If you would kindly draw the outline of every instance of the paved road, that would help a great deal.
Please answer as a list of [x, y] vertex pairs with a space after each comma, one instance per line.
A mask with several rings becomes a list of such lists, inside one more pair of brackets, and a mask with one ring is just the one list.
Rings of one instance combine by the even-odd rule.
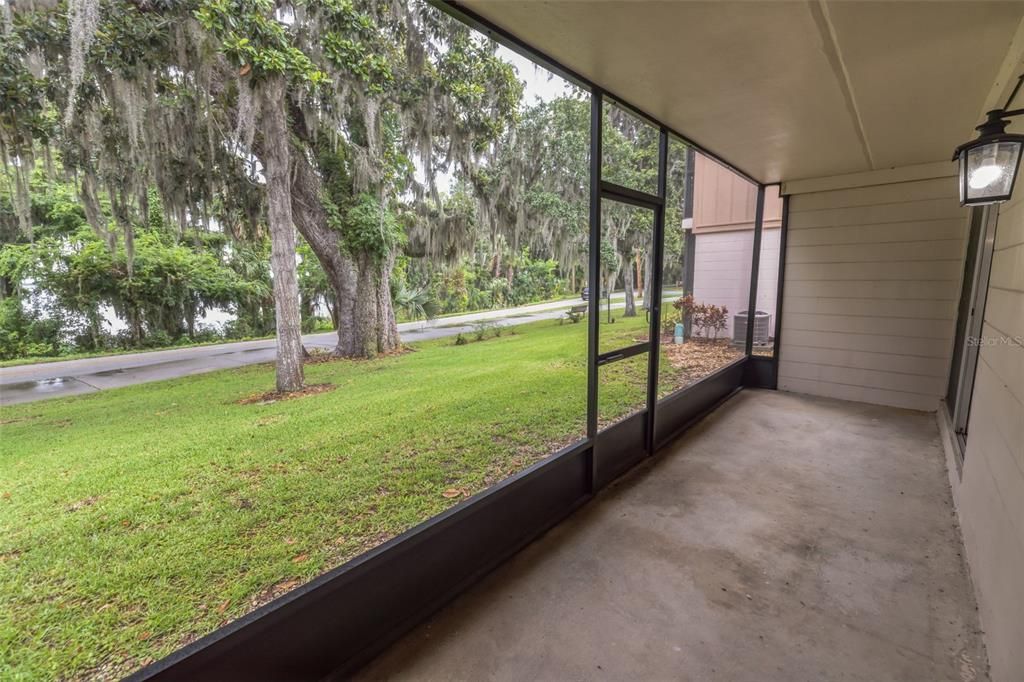
[[[264, 362], [272, 362], [275, 356], [275, 339], [261, 340], [192, 347], [0, 368], [0, 406], [79, 394]], [[444, 337], [472, 331], [474, 322], [486, 320], [505, 326], [521, 324], [560, 317], [569, 306], [583, 303], [577, 298], [507, 309], [486, 311], [456, 316], [398, 324], [403, 341], [410, 342]], [[303, 340], [307, 348], [334, 348], [336, 337], [334, 332], [304, 335]], [[612, 308], [623, 308], [623, 294], [612, 295]]]

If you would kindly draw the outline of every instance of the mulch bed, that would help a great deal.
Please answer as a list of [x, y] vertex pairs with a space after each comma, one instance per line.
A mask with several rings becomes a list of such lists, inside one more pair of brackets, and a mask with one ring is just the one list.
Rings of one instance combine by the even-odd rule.
[[281, 393], [276, 391], [272, 391], [250, 395], [235, 402], [242, 405], [257, 404], [266, 404], [299, 398], [311, 395], [315, 395], [333, 391], [337, 386], [327, 383], [309, 385], [298, 391], [285, 393]]
[[680, 385], [685, 385], [701, 379], [742, 356], [742, 351], [733, 345], [729, 339], [711, 340], [692, 338], [681, 344], [674, 344], [671, 337], [663, 337], [661, 348], [667, 357], [672, 368], [681, 381]]

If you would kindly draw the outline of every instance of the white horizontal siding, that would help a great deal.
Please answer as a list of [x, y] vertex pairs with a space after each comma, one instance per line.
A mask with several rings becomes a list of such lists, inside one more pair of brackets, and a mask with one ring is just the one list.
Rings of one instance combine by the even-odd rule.
[[782, 353], [788, 347], [798, 346], [842, 350], [857, 350], [891, 355], [901, 357], [908, 356], [934, 358], [948, 360], [950, 343], [945, 339], [914, 338], [884, 335], [856, 335], [843, 332], [830, 332], [792, 329], [786, 327], [788, 314], [784, 308], [783, 319], [783, 331], [785, 335], [781, 341]]
[[1000, 208], [981, 346], [972, 397], [963, 470], [957, 492], [959, 514], [986, 639], [993, 680], [1019, 680], [1024, 672], [1024, 563], [1024, 193], [1019, 182], [1015, 198]]
[[[821, 210], [802, 210], [794, 214], [792, 203], [790, 207], [789, 225], [791, 229], [797, 229], [888, 224], [907, 222], [920, 222], [956, 218], [964, 212], [955, 197], [956, 188], [954, 183], [949, 182], [954, 188], [954, 196], [941, 199], [914, 200], [898, 203], [885, 203], [865, 206], [839, 207]], [[943, 179], [906, 183], [906, 185], [947, 182]]]
[[[787, 263], [786, 272], [786, 283], [792, 282], [883, 281], [917, 282], [945, 287], [946, 283], [953, 282], [956, 289], [960, 280], [963, 263], [961, 259], [924, 262], [889, 262], [867, 261], [852, 263], [825, 262], [821, 263]], [[802, 288], [813, 291], [815, 284]], [[880, 250], [885, 247], [880, 244]], [[787, 246], [787, 260], [789, 251]]]
[[[813, 289], [814, 296], [825, 298], [889, 300], [912, 301], [946, 301], [959, 294], [959, 279], [938, 281], [874, 280], [816, 280]], [[794, 281], [789, 277], [790, 269], [787, 265], [787, 282]]]
[[871, 244], [901, 242], [918, 242], [923, 228], [933, 238], [938, 240], [953, 239], [960, 239], [963, 233], [963, 218], [959, 216], [955, 218], [925, 221], [916, 221], [871, 225], [809, 228], [791, 231], [788, 236], [788, 244], [795, 246], [835, 245], [840, 244]]
[[926, 319], [949, 319], [948, 299], [915, 299], [856, 297], [808, 296], [785, 296], [784, 302], [787, 313], [831, 314], [840, 309], [847, 315]]
[[[754, 229], [747, 228], [732, 231], [696, 233], [694, 278], [694, 297], [697, 302], [725, 306], [729, 311], [727, 328], [723, 335], [733, 337], [733, 314], [747, 309], [749, 302], [750, 269], [752, 260]], [[766, 312], [771, 316], [770, 329], [774, 330], [774, 319], [776, 308], [781, 229], [767, 228], [763, 231], [758, 275], [757, 310]]]
[[[951, 198], [944, 178], [938, 182], [900, 182], [801, 194], [801, 210], [805, 212], [816, 210], [831, 210], [854, 207], [870, 207], [894, 203], [904, 204], [909, 202], [927, 200], [943, 200], [948, 202]], [[911, 184], [917, 184], [908, 195], [907, 187]]]
[[1024, 338], [1024, 292], [990, 287], [985, 311], [985, 321], [989, 324], [999, 333], [1005, 336], [1020, 339]]
[[945, 319], [928, 319], [896, 318], [877, 315], [859, 315], [848, 313], [840, 307], [835, 310], [833, 314], [815, 314], [791, 313], [787, 310], [785, 314], [787, 326], [795, 330], [839, 332], [855, 335], [874, 335], [907, 338], [934, 339], [951, 342], [953, 331], [951, 323], [952, 315], [947, 315]]
[[1024, 243], [1005, 247], [994, 252], [990, 284], [993, 288], [1020, 293], [1024, 293]]
[[779, 373], [779, 388], [832, 397], [934, 411], [946, 385], [967, 230], [966, 211], [959, 207], [954, 177], [792, 195], [790, 199]]
[[[696, 233], [693, 297], [698, 303], [725, 306], [728, 311], [727, 327], [723, 335], [731, 338], [733, 331], [733, 314], [746, 309], [749, 304], [750, 280], [754, 232], [751, 228], [733, 231]], [[770, 311], [774, 316], [774, 308]]]
[[793, 263], [845, 263], [931, 261], [946, 260], [959, 261], [963, 238], [960, 236], [955, 239], [938, 240], [934, 239], [885, 243], [884, 249], [879, 249], [879, 243], [839, 244], [808, 246], [794, 246], [786, 253]]
[[937, 378], [943, 378], [946, 368], [946, 360], [942, 357], [931, 357], [920, 355], [902, 355], [886, 352], [789, 345], [788, 362], [857, 369], [872, 370]]
[[[1017, 402], [1024, 404], [1024, 352], [1020, 352], [1020, 344], [1014, 342], [1004, 334], [998, 331], [986, 322], [983, 328], [983, 345], [981, 355], [984, 362], [990, 366], [996, 376], [1001, 377], [1008, 392]], [[1020, 438], [1021, 446], [1024, 447], [1024, 438]], [[1024, 418], [1020, 423], [1024, 427]]]

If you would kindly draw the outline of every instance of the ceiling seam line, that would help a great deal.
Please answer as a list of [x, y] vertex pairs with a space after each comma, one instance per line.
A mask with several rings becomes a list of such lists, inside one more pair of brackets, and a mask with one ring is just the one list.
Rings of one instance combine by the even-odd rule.
[[825, 0], [808, 0], [809, 10], [821, 37], [823, 50], [837, 80], [847, 108], [853, 120], [862, 151], [871, 169], [877, 170], [867, 138], [863, 121], [853, 93], [852, 83], [841, 52], [835, 30], [829, 15]]

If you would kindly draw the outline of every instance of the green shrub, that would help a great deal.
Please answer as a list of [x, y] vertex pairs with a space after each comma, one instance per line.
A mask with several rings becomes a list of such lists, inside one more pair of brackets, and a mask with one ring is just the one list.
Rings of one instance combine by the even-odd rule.
[[6, 360], [23, 357], [54, 356], [59, 355], [61, 350], [60, 338], [62, 327], [61, 320], [42, 317], [37, 311], [25, 308], [18, 298], [10, 297], [0, 301], [0, 359]]
[[494, 337], [500, 335], [500, 332], [497, 332], [497, 326], [494, 322], [487, 320], [482, 320], [473, 323], [475, 340], [482, 341], [486, 339], [489, 334], [493, 333]]

